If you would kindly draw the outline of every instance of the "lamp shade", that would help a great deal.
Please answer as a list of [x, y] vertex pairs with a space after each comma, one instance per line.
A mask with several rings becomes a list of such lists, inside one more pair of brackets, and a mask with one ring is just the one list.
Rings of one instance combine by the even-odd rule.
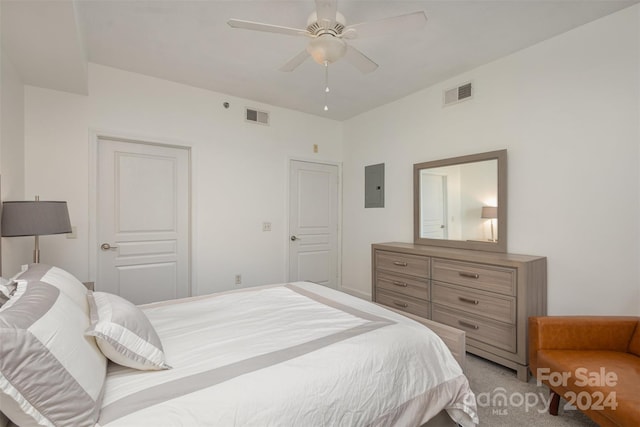
[[68, 233], [72, 231], [68, 212], [67, 203], [63, 201], [9, 201], [3, 203], [2, 217], [1, 222], [1, 232], [3, 237], [32, 236], [46, 235]]
[[497, 214], [497, 207], [484, 206], [483, 205], [481, 214], [481, 218], [491, 219], [495, 219], [498, 217]]

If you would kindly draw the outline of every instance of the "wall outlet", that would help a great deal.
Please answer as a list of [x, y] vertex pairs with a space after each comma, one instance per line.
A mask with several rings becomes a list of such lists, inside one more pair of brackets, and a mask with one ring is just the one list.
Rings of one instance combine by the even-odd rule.
[[267, 232], [271, 231], [271, 222], [263, 222], [262, 226], [262, 230], [263, 232]]
[[313, 144], [313, 151], [314, 153], [318, 153], [319, 151], [319, 149], [318, 144]]
[[236, 274], [235, 277], [235, 283], [236, 285], [240, 285], [242, 281], [241, 274]]

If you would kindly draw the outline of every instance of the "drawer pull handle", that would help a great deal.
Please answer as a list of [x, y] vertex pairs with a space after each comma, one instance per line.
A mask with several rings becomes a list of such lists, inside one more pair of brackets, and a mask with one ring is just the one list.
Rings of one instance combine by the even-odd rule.
[[463, 302], [472, 304], [477, 305], [479, 304], [479, 300], [472, 299], [463, 297], [458, 297], [459, 300]]
[[392, 263], [397, 266], [406, 267], [408, 265], [407, 262], [395, 261]]
[[475, 324], [461, 320], [458, 321], [458, 322], [460, 325], [474, 329], [479, 329], [479, 326]]
[[392, 281], [393, 285], [401, 287], [406, 287], [408, 286], [407, 283], [396, 281]]
[[479, 278], [479, 274], [475, 273], [461, 272], [459, 272], [459, 275], [463, 277], [477, 279]]
[[393, 301], [393, 304], [400, 307], [405, 308], [409, 307], [408, 306], [408, 304], [399, 302], [397, 301]]

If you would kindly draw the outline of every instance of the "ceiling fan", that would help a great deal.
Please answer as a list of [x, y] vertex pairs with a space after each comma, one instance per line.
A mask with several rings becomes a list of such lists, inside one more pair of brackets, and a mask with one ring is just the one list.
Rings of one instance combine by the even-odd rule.
[[343, 15], [337, 11], [337, 0], [315, 0], [316, 10], [308, 17], [306, 30], [235, 19], [228, 20], [229, 27], [297, 36], [304, 36], [310, 38], [307, 48], [284, 64], [279, 70], [284, 71], [292, 71], [300, 65], [310, 56], [319, 64], [327, 66], [343, 57], [350, 63], [363, 73], [368, 73], [377, 69], [378, 65], [359, 50], [346, 43], [345, 40], [384, 35], [390, 33], [408, 31], [424, 27], [427, 19], [424, 12], [420, 11], [379, 20], [351, 25], [346, 25], [346, 21]]

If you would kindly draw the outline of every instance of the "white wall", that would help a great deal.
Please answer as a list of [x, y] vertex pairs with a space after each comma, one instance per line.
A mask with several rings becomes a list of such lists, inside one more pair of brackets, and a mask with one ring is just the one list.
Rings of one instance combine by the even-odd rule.
[[[10, 58], [2, 50], [0, 77], [1, 97], [0, 114], [0, 169], [2, 190], [0, 196], [2, 201], [15, 200], [23, 200], [25, 184], [24, 153], [24, 98], [22, 81]], [[2, 271], [4, 277], [9, 277], [18, 271], [20, 265], [32, 261], [33, 238], [2, 238]]]
[[[25, 123], [27, 178], [27, 194], [39, 194], [44, 198], [59, 198], [68, 201], [72, 224], [78, 228], [78, 240], [69, 240], [59, 236], [48, 236], [41, 239], [42, 262], [60, 265], [84, 280], [89, 278], [89, 256], [98, 249], [89, 247], [89, 189], [88, 178], [92, 168], [89, 162], [90, 131], [106, 131], [153, 141], [168, 142], [191, 146], [193, 155], [194, 279], [199, 294], [233, 288], [235, 274], [242, 274], [243, 286], [286, 281], [288, 164], [289, 157], [339, 162], [342, 158], [341, 123], [200, 89], [94, 64], [89, 65], [89, 96], [80, 96], [27, 86], [25, 94]], [[244, 121], [244, 106], [270, 111], [270, 126], [252, 124]], [[262, 221], [272, 222], [272, 232], [262, 232]], [[319, 154], [313, 154], [313, 144], [319, 144]], [[229, 110], [222, 107], [225, 100], [231, 104]]]
[[[191, 145], [194, 155], [195, 278], [199, 294], [232, 287], [233, 275], [241, 272], [246, 286], [285, 280], [286, 230], [286, 163], [288, 156], [344, 161], [343, 287], [362, 296], [370, 293], [370, 243], [384, 241], [412, 241], [412, 163], [504, 148], [509, 150], [509, 251], [549, 257], [549, 313], [640, 313], [640, 234], [640, 162], [639, 5], [622, 11], [342, 123], [328, 120], [92, 64], [89, 71], [89, 97], [29, 87], [25, 89], [25, 196], [68, 199], [74, 225], [78, 227], [77, 241], [51, 235], [42, 239], [43, 262], [57, 263], [88, 280], [88, 230], [89, 131], [98, 129]], [[385, 209], [363, 209], [364, 165], [386, 163]], [[471, 79], [475, 82], [475, 99], [445, 109], [441, 107], [442, 90]], [[248, 125], [241, 119], [244, 105], [271, 110], [271, 127]], [[272, 233], [260, 232], [261, 221], [272, 221]], [[312, 154], [312, 144], [320, 144], [320, 155]], [[232, 103], [228, 111], [221, 107], [223, 100]]]
[[[639, 234], [640, 48], [640, 6], [636, 5], [387, 105], [344, 122], [344, 190], [343, 286], [361, 294], [370, 294], [370, 243], [412, 240], [412, 167], [413, 163], [508, 148], [509, 252], [548, 256], [548, 305], [550, 314], [640, 314]], [[384, 209], [363, 209], [364, 165], [385, 162], [386, 189]], [[473, 79], [475, 99], [446, 108], [441, 108], [442, 90]]]
[[87, 275], [88, 257], [87, 233], [88, 227], [88, 189], [87, 185], [88, 169], [87, 141], [88, 137], [88, 100], [86, 96], [38, 88], [31, 86], [25, 86], [25, 199], [32, 199], [36, 194], [43, 200], [60, 200], [67, 201], [71, 223], [77, 230], [78, 239], [69, 239], [64, 235], [49, 235], [40, 237], [40, 262], [48, 264], [56, 265], [68, 270], [84, 281], [90, 279]]

